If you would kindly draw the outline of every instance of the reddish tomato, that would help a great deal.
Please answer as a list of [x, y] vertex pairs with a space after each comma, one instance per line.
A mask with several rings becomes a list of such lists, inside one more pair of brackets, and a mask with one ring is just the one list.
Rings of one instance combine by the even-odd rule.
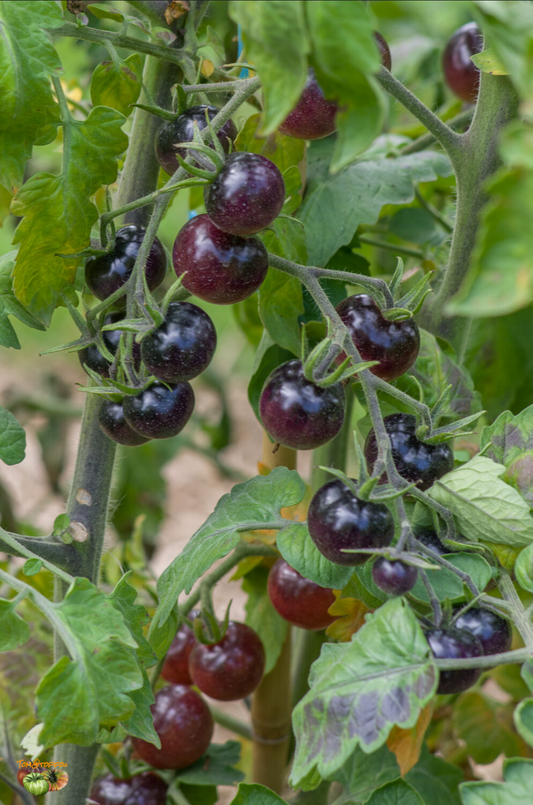
[[268, 579], [268, 592], [273, 605], [280, 615], [293, 625], [310, 630], [319, 630], [325, 628], [334, 622], [335, 618], [328, 614], [328, 608], [336, 601], [332, 589], [322, 587], [304, 577], [280, 557], [271, 568]]

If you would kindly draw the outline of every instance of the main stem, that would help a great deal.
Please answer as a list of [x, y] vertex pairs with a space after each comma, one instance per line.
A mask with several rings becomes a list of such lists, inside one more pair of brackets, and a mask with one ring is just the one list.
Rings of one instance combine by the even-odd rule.
[[[75, 532], [84, 541], [76, 545], [81, 561], [80, 574], [97, 583], [108, 513], [116, 446], [101, 430], [98, 419], [101, 402], [97, 395], [87, 394], [74, 476], [67, 506], [67, 513], [73, 523], [79, 524]], [[154, 118], [140, 110], [136, 110], [129, 148], [118, 194], [123, 205], [156, 188], [159, 168], [154, 156]], [[69, 785], [52, 795], [54, 805], [80, 805], [87, 798], [99, 745], [84, 747], [72, 744], [61, 744], [55, 749], [54, 758], [68, 763]], [[168, 101], [171, 86], [178, 78], [176, 67], [147, 57], [143, 79], [162, 104]], [[146, 207], [135, 211], [135, 223], [146, 224], [150, 208]], [[62, 641], [56, 635], [55, 646], [55, 659], [59, 659], [66, 651]], [[56, 586], [56, 600], [62, 600], [66, 590], [65, 582], [57, 581]], [[137, 162], [131, 157], [136, 154]]]

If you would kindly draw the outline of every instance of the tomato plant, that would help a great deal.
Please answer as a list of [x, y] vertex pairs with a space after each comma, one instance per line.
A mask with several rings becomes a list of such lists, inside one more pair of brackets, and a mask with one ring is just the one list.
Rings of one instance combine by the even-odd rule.
[[[51, 804], [210, 805], [226, 796], [216, 787], [238, 785], [233, 804], [508, 805], [530, 802], [533, 783], [533, 384], [532, 141], [531, 132], [533, 9], [530, 2], [362, 2], [358, 0], [116, 0], [0, 1], [2, 80], [0, 183], [0, 346], [20, 350], [23, 327], [55, 340], [49, 353], [78, 353], [84, 407], [70, 492], [48, 532], [18, 518], [0, 486], [0, 696], [4, 743], [0, 765], [0, 799], [10, 805], [46, 794]], [[150, 561], [165, 505], [164, 467], [184, 447], [204, 455], [225, 478], [236, 479], [222, 452], [232, 441], [233, 395], [245, 373], [256, 425], [258, 474], [238, 480], [157, 578]], [[55, 495], [67, 450], [54, 451], [67, 417], [75, 417], [63, 379], [51, 397], [31, 401], [48, 423], [39, 437]], [[7, 393], [0, 415], [0, 459], [9, 468], [24, 460], [26, 435]], [[220, 609], [220, 587], [241, 581], [244, 616]], [[204, 414], [209, 394], [220, 404], [218, 421]], [[215, 726], [231, 730], [236, 740], [212, 742]], [[120, 539], [111, 549], [104, 539], [111, 521]], [[58, 320], [80, 333], [66, 343]], [[244, 700], [240, 718], [224, 703]]]

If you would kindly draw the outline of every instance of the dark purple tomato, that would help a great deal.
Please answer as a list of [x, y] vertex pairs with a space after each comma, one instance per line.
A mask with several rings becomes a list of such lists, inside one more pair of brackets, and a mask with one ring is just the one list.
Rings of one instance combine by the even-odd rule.
[[161, 749], [139, 738], [133, 737], [132, 744], [139, 757], [154, 768], [163, 769], [182, 769], [197, 761], [206, 751], [212, 738], [214, 723], [209, 707], [200, 695], [187, 686], [181, 685], [169, 685], [160, 689], [155, 695], [155, 702], [151, 707], [155, 729], [161, 741]]
[[[108, 377], [109, 368], [111, 364], [102, 354], [96, 345], [93, 344], [77, 353], [82, 366], [86, 365], [91, 369], [99, 374], [103, 377]], [[106, 331], [102, 331], [102, 338], [107, 348], [111, 354], [115, 355], [118, 348], [122, 331], [118, 330]], [[113, 324], [124, 318], [124, 311], [115, 311], [105, 316], [104, 321], [104, 325]], [[141, 357], [140, 345], [134, 341], [133, 344], [133, 351], [134, 365], [136, 370], [140, 369]]]
[[[180, 115], [173, 121], [166, 122], [159, 128], [155, 141], [155, 150], [157, 159], [162, 168], [171, 176], [180, 166], [175, 154], [185, 159], [187, 155], [187, 149], [179, 147], [179, 143], [192, 142], [194, 137], [194, 123], [197, 123], [200, 131], [207, 127], [206, 118], [206, 109], [210, 120], [214, 119], [219, 110], [216, 106], [198, 105], [188, 109]], [[226, 153], [228, 153], [230, 145], [235, 139], [237, 135], [237, 128], [231, 119], [226, 122], [217, 135]]]
[[[483, 656], [483, 648], [481, 642], [471, 632], [454, 628], [443, 629], [438, 627], [427, 631], [425, 635], [435, 659], [465, 659]], [[474, 684], [482, 673], [480, 668], [469, 669], [451, 670], [440, 671], [439, 684], [436, 693], [443, 694], [453, 694], [463, 692]]]
[[265, 652], [262, 642], [254, 630], [242, 623], [230, 621], [224, 636], [219, 642], [208, 645], [198, 643], [192, 650], [189, 661], [189, 671], [194, 684], [204, 693], [212, 698], [223, 701], [239, 700], [251, 694], [258, 686], [263, 676], [265, 661]]
[[305, 578], [280, 557], [275, 563], [269, 572], [268, 581], [268, 591], [270, 599], [274, 607], [283, 618], [293, 625], [308, 630], [319, 630], [327, 628], [336, 618], [328, 614], [328, 609], [336, 600], [332, 590], [321, 586]]
[[336, 130], [335, 118], [338, 108], [335, 101], [327, 101], [315, 75], [313, 68], [309, 68], [307, 80], [303, 92], [295, 107], [279, 127], [281, 133], [297, 139], [314, 140], [328, 136]]
[[[188, 667], [190, 655], [197, 642], [193, 631], [187, 623], [182, 623], [177, 632], [168, 650], [161, 672], [161, 677], [165, 680], [174, 684], [192, 685], [192, 681]], [[194, 611], [190, 613], [189, 617], [192, 621], [199, 614]]]
[[99, 424], [104, 433], [112, 440], [122, 445], [129, 446], [138, 446], [146, 443], [150, 440], [131, 428], [124, 417], [123, 402], [115, 402], [104, 399], [101, 404], [99, 415]]
[[451, 549], [447, 548], [440, 539], [436, 531], [430, 528], [426, 528], [415, 531], [415, 538], [424, 544], [424, 545], [437, 554], [441, 556], [452, 552]]
[[206, 211], [213, 223], [224, 232], [242, 237], [254, 235], [269, 226], [281, 211], [285, 198], [285, 186], [281, 172], [272, 161], [261, 155], [248, 152], [235, 152], [226, 157], [224, 166], [211, 185], [205, 187], [205, 195]]
[[[336, 309], [347, 328], [353, 341], [359, 352], [363, 361], [378, 360], [379, 364], [371, 368], [371, 372], [386, 381], [392, 381], [404, 374], [414, 363], [420, 350], [420, 336], [418, 327], [413, 318], [400, 321], [390, 321], [385, 318], [373, 298], [366, 294], [358, 294], [341, 301]], [[339, 356], [339, 362], [345, 359], [346, 354]]]
[[345, 394], [342, 384], [335, 384], [326, 388], [322, 388], [306, 379], [301, 361], [294, 359], [276, 368], [267, 379], [262, 390], [259, 404], [260, 416], [264, 427], [273, 439], [283, 445], [298, 450], [310, 450], [325, 444], [335, 437], [343, 425], [345, 410]]
[[374, 549], [387, 547], [391, 544], [394, 534], [394, 522], [390, 511], [384, 504], [360, 501], [340, 478], [327, 483], [316, 492], [310, 504], [308, 512], [308, 524], [309, 532], [318, 550], [329, 560], [339, 565], [356, 566], [368, 561], [369, 555], [362, 553], [347, 553], [343, 550]]
[[[87, 260], [85, 271], [86, 282], [92, 294], [102, 301], [124, 285], [130, 277], [141, 245], [145, 234], [145, 228], [134, 225], [128, 225], [117, 230], [114, 248], [110, 253], [97, 257], [92, 257]], [[145, 272], [148, 286], [152, 292], [161, 284], [165, 276], [167, 264], [166, 255], [162, 244], [157, 237], [153, 243], [145, 267]]]
[[382, 556], [377, 559], [372, 568], [372, 573], [373, 579], [377, 587], [384, 592], [390, 595], [402, 595], [410, 591], [416, 583], [418, 574], [416, 568], [400, 560], [392, 560]]
[[149, 372], [161, 380], [172, 383], [190, 380], [203, 372], [210, 363], [216, 348], [217, 336], [213, 322], [207, 313], [196, 305], [186, 302], [177, 302], [170, 305], [166, 314], [164, 323], [142, 341], [141, 353], [144, 364]]
[[485, 656], [509, 651], [512, 643], [512, 629], [508, 620], [489, 610], [482, 607], [472, 607], [459, 617], [454, 624], [457, 629], [465, 630], [476, 636], [481, 643]]
[[129, 426], [146, 438], [163, 439], [175, 436], [185, 427], [193, 411], [195, 399], [193, 390], [188, 382], [172, 384], [170, 388], [160, 383], [154, 383], [138, 395], [125, 397], [123, 404], [125, 417]]
[[150, 772], [144, 772], [127, 779], [119, 779], [109, 774], [95, 781], [91, 789], [89, 798], [100, 805], [166, 805], [168, 785], [157, 775]]
[[217, 304], [233, 304], [249, 297], [257, 290], [265, 278], [268, 270], [268, 258], [266, 248], [258, 238], [243, 238], [223, 232], [215, 226], [208, 216], [204, 214], [195, 217], [186, 223], [177, 236], [173, 250], [173, 264], [178, 277], [184, 273], [183, 286], [191, 293], [205, 301]]
[[379, 32], [375, 31], [374, 36], [377, 42], [379, 50], [381, 55], [382, 63], [385, 68], [390, 71], [392, 66], [392, 62], [390, 49], [387, 42], [383, 36]]
[[[448, 443], [432, 445], [420, 441], [415, 435], [416, 419], [414, 415], [397, 413], [384, 417], [385, 427], [391, 442], [392, 456], [398, 472], [405, 480], [411, 483], [417, 483], [419, 489], [424, 490], [429, 488], [436, 480], [454, 468], [453, 450]], [[372, 469], [377, 458], [378, 450], [375, 434], [372, 428], [367, 437], [364, 449], [365, 456], [370, 469]]]
[[446, 82], [454, 94], [465, 101], [474, 102], [477, 97], [479, 86], [480, 71], [471, 60], [471, 56], [483, 51], [483, 37], [476, 23], [471, 22], [458, 29], [449, 40], [443, 54], [443, 67]]

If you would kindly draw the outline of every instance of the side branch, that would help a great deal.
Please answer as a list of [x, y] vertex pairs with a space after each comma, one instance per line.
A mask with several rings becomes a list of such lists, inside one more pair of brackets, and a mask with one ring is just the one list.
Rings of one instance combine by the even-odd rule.
[[383, 87], [424, 125], [446, 151], [452, 160], [460, 149], [461, 136], [453, 131], [447, 124], [442, 121], [383, 66], [376, 77]]

